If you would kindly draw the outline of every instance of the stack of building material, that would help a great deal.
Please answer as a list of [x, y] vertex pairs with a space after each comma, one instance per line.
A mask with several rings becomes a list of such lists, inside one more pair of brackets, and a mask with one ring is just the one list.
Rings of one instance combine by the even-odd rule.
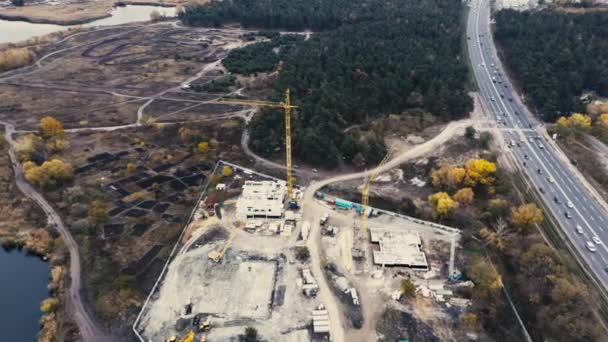
[[322, 304], [317, 309], [312, 311], [313, 321], [313, 333], [330, 333], [330, 325], [329, 316], [327, 311]]

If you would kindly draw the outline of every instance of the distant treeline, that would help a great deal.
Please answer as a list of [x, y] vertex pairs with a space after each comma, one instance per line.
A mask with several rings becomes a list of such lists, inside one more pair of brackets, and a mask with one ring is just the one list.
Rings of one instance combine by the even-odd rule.
[[219, 26], [228, 22], [237, 22], [246, 27], [277, 29], [298, 30], [307, 29], [318, 30], [333, 29], [346, 23], [352, 23], [370, 19], [374, 19], [391, 14], [387, 10], [391, 3], [398, 4], [399, 0], [388, 1], [374, 0], [363, 1], [359, 0], [268, 0], [264, 1], [254, 0], [225, 0], [223, 1], [213, 1], [204, 6], [195, 5], [187, 7], [179, 16], [184, 23], [195, 26]]
[[[462, 3], [454, 0], [431, 0], [423, 2], [411, 0], [288, 0], [249, 1], [234, 0], [212, 3], [208, 6], [188, 7], [181, 16], [185, 23], [193, 25], [220, 25], [226, 22], [239, 21], [245, 25], [263, 28], [323, 29], [308, 40], [295, 42], [284, 53], [282, 46], [279, 59], [272, 57], [269, 43], [256, 44], [234, 52], [226, 62], [232, 69], [237, 64], [244, 74], [268, 69], [268, 62], [284, 61], [275, 86], [275, 99], [279, 99], [287, 87], [291, 88], [293, 100], [299, 107], [296, 120], [292, 120], [294, 136], [294, 153], [298, 159], [317, 165], [333, 166], [341, 159], [348, 161], [356, 159], [358, 164], [372, 164], [382, 159], [385, 149], [382, 134], [368, 132], [361, 134], [354, 130], [346, 134], [344, 128], [393, 113], [398, 114], [417, 107], [445, 121], [465, 116], [473, 106], [466, 92], [467, 70], [465, 57], [462, 53]], [[283, 117], [280, 111], [266, 110], [254, 119], [250, 126], [252, 148], [260, 153], [268, 155], [283, 147]]]
[[608, 14], [600, 12], [577, 14], [560, 13], [548, 10], [536, 12], [523, 12], [512, 10], [500, 10], [496, 16], [496, 38], [503, 48], [506, 63], [518, 80], [529, 100], [545, 121], [554, 121], [559, 115], [584, 110], [579, 98], [584, 90], [593, 90], [604, 96], [608, 96]]

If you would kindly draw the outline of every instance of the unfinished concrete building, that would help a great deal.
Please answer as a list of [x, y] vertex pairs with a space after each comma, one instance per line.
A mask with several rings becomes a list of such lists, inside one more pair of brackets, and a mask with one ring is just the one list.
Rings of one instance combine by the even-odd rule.
[[284, 213], [284, 204], [286, 189], [284, 182], [270, 181], [246, 181], [243, 185], [243, 190], [241, 195], [236, 204], [236, 212], [239, 219], [245, 220], [248, 218], [281, 218]]
[[383, 266], [402, 266], [417, 269], [428, 270], [428, 263], [425, 254], [421, 249], [422, 245], [422, 241], [419, 234], [415, 232], [403, 229], [389, 228], [369, 228], [371, 242], [379, 244], [379, 250], [373, 250], [373, 260], [375, 264]]

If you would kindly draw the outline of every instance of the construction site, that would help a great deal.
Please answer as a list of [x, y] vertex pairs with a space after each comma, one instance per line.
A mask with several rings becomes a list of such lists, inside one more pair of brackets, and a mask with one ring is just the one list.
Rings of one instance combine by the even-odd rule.
[[[143, 340], [157, 341], [189, 336], [208, 341], [224, 341], [242, 334], [246, 327], [254, 327], [265, 339], [285, 341], [315, 341], [330, 340], [333, 328], [340, 323], [331, 321], [322, 298], [335, 297], [349, 327], [360, 329], [365, 321], [376, 318], [366, 316], [368, 309], [385, 307], [388, 301], [400, 298], [399, 281], [405, 276], [411, 278], [426, 295], [445, 302], [452, 292], [442, 286], [450, 274], [458, 274], [453, 268], [453, 256], [460, 232], [456, 229], [368, 207], [316, 192], [311, 204], [304, 198], [305, 188], [294, 188], [288, 197], [287, 182], [221, 161], [216, 168], [216, 174], [223, 174], [216, 184], [210, 183], [198, 203], [176, 247], [174, 256], [143, 310], [136, 329]], [[318, 266], [310, 255], [321, 249], [325, 267]], [[317, 296], [323, 288], [318, 282], [327, 282], [329, 294]], [[319, 232], [320, 246], [315, 247], [317, 240], [313, 231]], [[369, 226], [366, 230], [362, 221]]]

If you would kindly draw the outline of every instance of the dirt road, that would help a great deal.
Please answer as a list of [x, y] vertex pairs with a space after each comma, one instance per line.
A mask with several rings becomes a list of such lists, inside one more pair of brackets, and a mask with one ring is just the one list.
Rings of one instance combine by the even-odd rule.
[[[346, 341], [345, 328], [342, 315], [336, 298], [331, 291], [323, 274], [322, 264], [323, 258], [319, 220], [326, 208], [314, 201], [314, 194], [323, 187], [333, 183], [346, 181], [365, 177], [366, 172], [359, 172], [332, 177], [312, 183], [307, 187], [302, 201], [304, 215], [303, 220], [311, 223], [311, 231], [307, 246], [311, 255], [311, 269], [317, 276], [319, 288], [319, 297], [328, 311], [330, 318], [331, 330], [333, 341], [341, 342]], [[458, 134], [463, 134], [466, 127], [482, 123], [478, 120], [467, 119], [452, 122], [446, 126], [442, 132], [433, 138], [406, 151], [399, 154], [381, 167], [368, 171], [372, 172], [383, 172], [391, 169], [411, 159], [421, 157], [430, 153]], [[349, 332], [349, 340], [366, 341], [372, 340], [373, 325], [365, 324], [366, 329]]]
[[72, 316], [80, 331], [80, 336], [83, 341], [104, 342], [110, 340], [94, 321], [84, 307], [81, 296], [81, 279], [80, 256], [78, 246], [76, 242], [58, 214], [39, 192], [36, 191], [24, 178], [22, 170], [15, 153], [15, 141], [13, 140], [14, 126], [8, 123], [0, 121], [5, 127], [5, 139], [9, 146], [9, 154], [14, 172], [16, 183], [19, 189], [24, 195], [37, 203], [43, 210], [47, 216], [48, 222], [54, 225], [60, 234], [70, 255], [70, 262], [69, 269], [71, 282], [68, 291], [68, 296], [66, 299], [66, 309], [68, 314]]

